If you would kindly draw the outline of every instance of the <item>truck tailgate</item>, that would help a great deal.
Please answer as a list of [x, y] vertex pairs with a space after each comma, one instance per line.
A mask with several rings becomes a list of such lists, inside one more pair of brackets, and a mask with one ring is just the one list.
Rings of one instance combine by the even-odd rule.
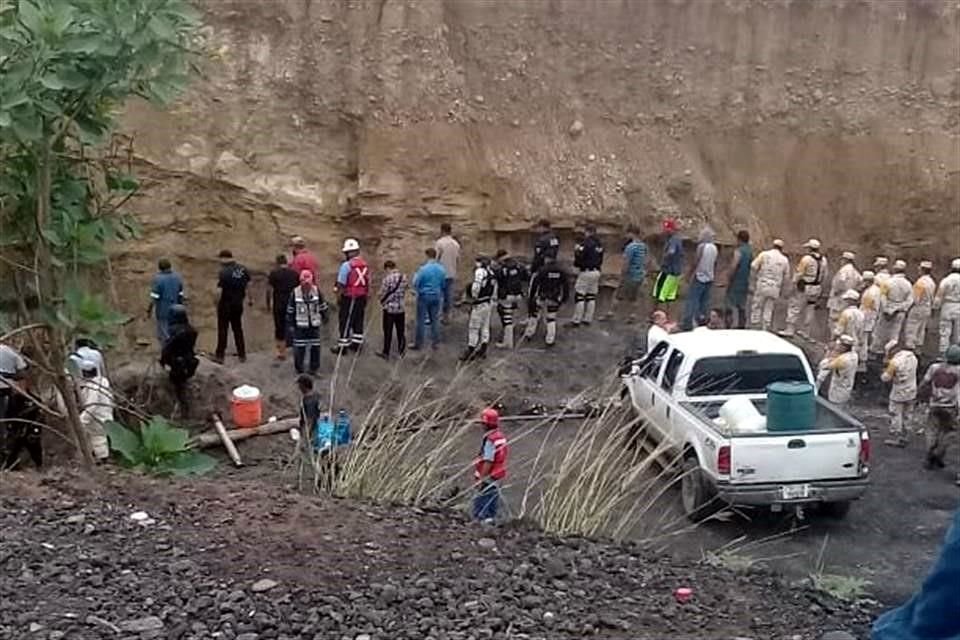
[[859, 473], [860, 439], [859, 431], [814, 432], [734, 437], [731, 441], [731, 484], [774, 483], [784, 483], [857, 478]]

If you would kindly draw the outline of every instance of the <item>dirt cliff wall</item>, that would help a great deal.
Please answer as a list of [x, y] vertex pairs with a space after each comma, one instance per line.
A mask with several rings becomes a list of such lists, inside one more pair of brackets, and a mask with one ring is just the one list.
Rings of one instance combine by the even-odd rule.
[[118, 290], [123, 300], [141, 300], [156, 257], [169, 255], [186, 275], [207, 330], [216, 252], [225, 246], [261, 273], [292, 233], [306, 236], [333, 273], [341, 239], [357, 235], [373, 258], [396, 257], [404, 268], [413, 268], [443, 220], [453, 223], [469, 251], [502, 245], [525, 251], [531, 220], [546, 215], [566, 229], [587, 218], [598, 222], [611, 240], [625, 221], [637, 221], [651, 234], [664, 214], [680, 216], [690, 231], [709, 220], [725, 239], [742, 224], [761, 239], [779, 235], [792, 242], [819, 235], [832, 255], [853, 246], [865, 254], [882, 251], [915, 260], [930, 255], [941, 266], [960, 249], [960, 6], [955, 0], [655, 0], [275, 0], [268, 2], [218, 0], [205, 3], [210, 58], [186, 97], [165, 112], [134, 104], [125, 115], [125, 130], [134, 136], [146, 187], [134, 204], [146, 227], [145, 241], [123, 249]]

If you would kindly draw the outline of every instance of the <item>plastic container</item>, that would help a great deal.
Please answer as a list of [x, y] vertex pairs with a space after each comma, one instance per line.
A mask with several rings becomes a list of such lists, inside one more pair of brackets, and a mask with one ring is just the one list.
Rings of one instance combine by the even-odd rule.
[[243, 385], [232, 390], [231, 413], [234, 425], [239, 428], [251, 428], [259, 426], [262, 422], [262, 400], [260, 390], [254, 386]]
[[349, 444], [352, 438], [351, 427], [351, 419], [345, 409], [339, 409], [333, 432], [333, 446], [343, 446]]
[[323, 414], [317, 421], [314, 431], [313, 446], [315, 452], [330, 450], [333, 446], [334, 430], [334, 424], [330, 419], [329, 415]]
[[792, 431], [801, 431], [810, 429], [814, 426], [816, 417], [816, 403], [814, 386], [805, 382], [775, 382], [767, 386], [767, 409], [766, 414], [767, 430], [771, 432]]
[[757, 410], [752, 401], [739, 395], [728, 400], [720, 407], [719, 416], [724, 422], [730, 432], [735, 433], [763, 433], [766, 429], [766, 418]]

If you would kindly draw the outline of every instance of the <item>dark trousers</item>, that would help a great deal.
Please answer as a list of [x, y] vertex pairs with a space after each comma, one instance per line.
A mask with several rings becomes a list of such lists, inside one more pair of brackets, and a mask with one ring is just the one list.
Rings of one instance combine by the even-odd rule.
[[473, 519], [482, 521], [495, 519], [498, 513], [499, 501], [499, 488], [496, 483], [488, 481], [483, 481], [479, 486], [473, 504]]
[[222, 359], [226, 353], [228, 327], [232, 329], [238, 357], [246, 358], [245, 342], [242, 322], [243, 308], [242, 301], [240, 304], [218, 305], [217, 310], [217, 344], [215, 354], [218, 359]]
[[320, 365], [320, 346], [317, 344], [309, 346], [294, 346], [294, 362], [296, 373], [304, 373], [304, 365], [307, 353], [309, 350], [309, 371], [311, 374], [316, 373]]
[[275, 339], [277, 342], [286, 341], [288, 337], [286, 329], [287, 321], [287, 310], [285, 307], [280, 309], [274, 307], [273, 312], [273, 317], [275, 333]]
[[364, 326], [365, 308], [367, 299], [363, 297], [352, 298], [341, 295], [339, 299], [339, 347], [344, 348], [348, 346], [358, 349], [364, 344]]
[[37, 469], [42, 468], [43, 458], [42, 435], [40, 422], [41, 416], [38, 408], [22, 396], [15, 396], [6, 388], [0, 391], [0, 419], [7, 420], [0, 423], [0, 470], [16, 468], [21, 453], [25, 448]]
[[384, 341], [382, 353], [389, 356], [394, 330], [396, 330], [398, 352], [402, 355], [405, 351], [406, 346], [405, 327], [405, 313], [390, 313], [384, 310], [382, 313], [382, 324]]

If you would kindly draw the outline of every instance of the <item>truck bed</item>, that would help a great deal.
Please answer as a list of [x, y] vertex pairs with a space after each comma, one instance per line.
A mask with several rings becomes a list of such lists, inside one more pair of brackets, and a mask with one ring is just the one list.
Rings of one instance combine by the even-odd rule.
[[[724, 434], [733, 437], [766, 437], [784, 435], [801, 435], [805, 434], [858, 431], [864, 428], [862, 424], [857, 419], [821, 398], [817, 397], [815, 420], [811, 427], [803, 430], [735, 434]], [[713, 420], [719, 416], [719, 411], [725, 400], [715, 401], [688, 401], [680, 403], [683, 407], [693, 414], [698, 416], [710, 427], [720, 432]], [[766, 398], [752, 400], [753, 404], [762, 415], [766, 415]]]

